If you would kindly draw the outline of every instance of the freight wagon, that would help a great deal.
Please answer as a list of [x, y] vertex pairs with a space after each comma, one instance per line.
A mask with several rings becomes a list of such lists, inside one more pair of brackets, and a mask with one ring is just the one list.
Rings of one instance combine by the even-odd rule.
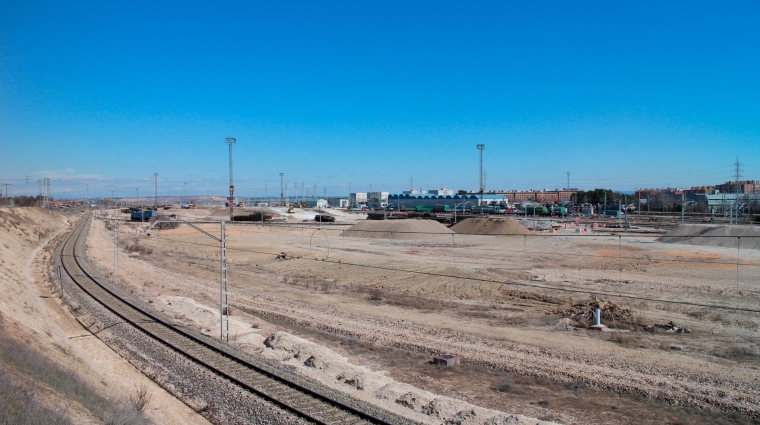
[[424, 205], [417, 205], [414, 209], [414, 211], [419, 212], [446, 212], [450, 211], [450, 207], [447, 205], [428, 206]]
[[549, 211], [546, 206], [539, 205], [535, 206], [531, 205], [527, 205], [529, 206], [526, 206], [526, 214], [529, 215], [533, 215], [544, 216], [549, 215]]
[[131, 214], [131, 220], [134, 221], [148, 221], [152, 218], [156, 216], [156, 212], [151, 210], [147, 210], [149, 211], [132, 211]]
[[566, 207], [556, 206], [556, 205], [550, 207], [550, 212], [554, 215], [563, 217], [567, 215], [567, 209]]

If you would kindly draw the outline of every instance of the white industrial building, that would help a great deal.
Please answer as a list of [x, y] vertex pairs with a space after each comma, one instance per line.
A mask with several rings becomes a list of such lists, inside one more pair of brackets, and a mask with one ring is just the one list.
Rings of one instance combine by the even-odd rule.
[[354, 192], [349, 194], [349, 204], [351, 205], [362, 204], [366, 204], [368, 197], [368, 196], [367, 192]]
[[453, 196], [454, 194], [454, 190], [450, 189], [440, 188], [441, 189], [436, 189], [428, 190], [427, 193], [431, 195], [442, 196]]

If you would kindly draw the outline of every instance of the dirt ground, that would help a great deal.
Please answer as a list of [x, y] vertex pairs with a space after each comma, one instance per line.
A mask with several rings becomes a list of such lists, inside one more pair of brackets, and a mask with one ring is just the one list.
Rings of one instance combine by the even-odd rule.
[[[307, 226], [227, 224], [231, 314], [241, 325], [234, 329], [233, 339], [250, 351], [279, 356], [313, 376], [338, 383], [369, 399], [387, 398], [400, 405], [399, 397], [387, 396], [391, 383], [410, 386], [482, 407], [487, 415], [500, 411], [565, 423], [749, 423], [760, 414], [759, 342], [760, 251], [656, 243], [656, 235], [614, 235], [582, 234], [570, 229], [551, 235], [502, 236], [450, 234], [417, 240], [353, 238], [342, 234], [348, 226]], [[124, 286], [214, 335], [218, 309], [219, 246], [214, 240], [186, 226], [144, 234], [145, 224], [122, 224], [120, 272]], [[557, 314], [590, 297], [608, 300], [630, 314], [607, 324], [620, 332], [588, 331], [588, 323]], [[329, 360], [324, 366], [299, 364], [300, 342], [266, 346], [265, 339], [280, 330], [330, 350], [315, 357]], [[102, 222], [94, 228], [92, 256], [106, 270], [113, 265], [112, 234]], [[430, 365], [433, 354], [459, 354], [464, 364], [453, 369]], [[360, 369], [362, 379], [332, 373], [337, 356]], [[412, 403], [408, 414], [418, 419], [425, 409]], [[211, 234], [219, 234], [219, 224], [201, 226]], [[667, 330], [670, 322], [683, 331]]]
[[[2, 208], [0, 212], [0, 246], [2, 270], [0, 274], [0, 368], [5, 376], [12, 377], [11, 382], [4, 380], [0, 386], [4, 396], [8, 386], [18, 394], [34, 394], [23, 401], [25, 420], [32, 422], [34, 417], [41, 423], [115, 423], [208, 424], [205, 420], [143, 375], [80, 325], [61, 302], [58, 291], [52, 281], [51, 268], [52, 254], [60, 239], [50, 239], [54, 234], [63, 235], [77, 217], [49, 212], [40, 208]], [[144, 388], [151, 399], [141, 416], [131, 409], [129, 399], [138, 388]], [[5, 398], [0, 416], [14, 423], [12, 416], [13, 402]], [[41, 405], [38, 409], [29, 410], [29, 405]]]

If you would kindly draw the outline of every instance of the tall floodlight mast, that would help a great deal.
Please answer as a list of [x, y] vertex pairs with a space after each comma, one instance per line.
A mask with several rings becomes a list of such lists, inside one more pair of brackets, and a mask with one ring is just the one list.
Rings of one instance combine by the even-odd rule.
[[479, 165], [480, 165], [479, 169], [480, 173], [479, 172], [480, 182], [479, 188], [480, 200], [480, 210], [482, 213], [483, 203], [484, 184], [483, 177], [483, 151], [486, 145], [482, 144], [479, 144], [476, 146], [479, 151]]
[[281, 191], [280, 195], [281, 201], [281, 206], [284, 206], [284, 182], [283, 184], [284, 173], [279, 173], [279, 174], [281, 178]]
[[738, 161], [738, 156], [734, 164], [734, 180], [735, 182], [734, 187], [734, 191], [735, 197], [732, 206], [731, 210], [734, 215], [734, 224], [738, 224], [738, 215], [740, 207], [740, 199], [739, 195], [740, 191], [740, 179], [742, 176], [741, 171], [742, 173], [741, 165], [744, 165]]
[[229, 191], [230, 195], [228, 200], [230, 204], [230, 221], [233, 221], [234, 196], [233, 171], [233, 146], [236, 142], [236, 138], [226, 138], [225, 143], [229, 145], [229, 175], [230, 179], [229, 186]]
[[159, 173], [154, 173], [155, 181], [155, 185], [154, 202], [154, 206], [156, 210], [158, 205], [157, 202], [157, 179], [159, 175]]

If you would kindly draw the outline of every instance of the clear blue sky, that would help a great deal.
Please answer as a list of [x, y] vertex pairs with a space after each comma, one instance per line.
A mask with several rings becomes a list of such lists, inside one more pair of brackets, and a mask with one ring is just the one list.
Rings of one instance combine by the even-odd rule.
[[226, 195], [228, 182], [227, 137], [235, 137], [235, 186], [241, 196], [279, 193], [279, 173], [284, 171], [286, 183], [325, 186], [330, 195], [359, 190], [406, 190], [413, 175], [416, 188], [478, 189], [478, 143], [483, 143], [488, 189], [564, 188], [569, 170], [572, 187], [618, 189], [720, 183], [732, 177], [732, 164], [739, 156], [745, 178], [760, 179], [760, 1], [443, 2], [363, 1], [126, 2], [5, 0], [0, 7], [0, 183], [11, 183], [10, 194], [24, 194], [24, 176], [52, 178], [53, 196], [77, 196], [90, 184], [90, 195], [153, 193], [153, 172], [160, 172], [159, 194], [178, 194], [186, 181], [189, 193]]

